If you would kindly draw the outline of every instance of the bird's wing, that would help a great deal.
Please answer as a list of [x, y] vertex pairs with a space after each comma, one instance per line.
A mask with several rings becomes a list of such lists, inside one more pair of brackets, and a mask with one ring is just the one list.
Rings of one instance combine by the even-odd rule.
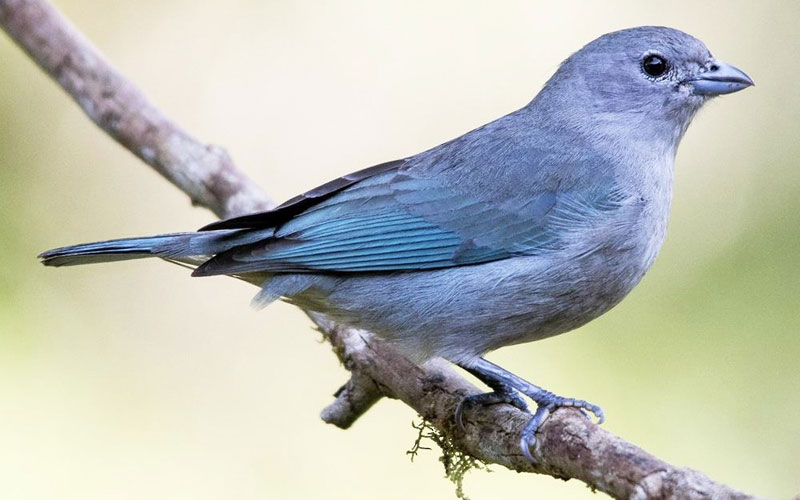
[[488, 262], [516, 255], [534, 255], [559, 249], [567, 233], [585, 226], [602, 213], [618, 208], [620, 200], [615, 190], [599, 182], [593, 187], [559, 189], [560, 183], [539, 182], [529, 190], [524, 188], [515, 196], [499, 196], [495, 193], [465, 189], [466, 179], [454, 187], [452, 176], [426, 169], [410, 168], [402, 161], [381, 165], [338, 179], [287, 202], [273, 211], [251, 215], [212, 224], [207, 229], [275, 227], [274, 235], [265, 240], [240, 246], [219, 254], [195, 270], [195, 275], [238, 274], [257, 272], [299, 273], [312, 272], [382, 272], [424, 270]]
[[221, 220], [202, 227], [200, 231], [231, 229], [248, 229], [276, 227], [312, 206], [319, 203], [340, 191], [367, 178], [386, 172], [390, 172], [399, 168], [406, 160], [397, 160], [369, 167], [335, 179], [297, 196], [268, 211]]

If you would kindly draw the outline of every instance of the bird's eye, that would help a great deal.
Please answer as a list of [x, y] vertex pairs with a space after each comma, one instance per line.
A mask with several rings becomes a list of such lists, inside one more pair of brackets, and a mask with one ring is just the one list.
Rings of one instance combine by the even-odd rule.
[[659, 77], [665, 74], [669, 68], [669, 65], [666, 59], [662, 56], [656, 54], [646, 55], [642, 62], [642, 68], [646, 74], [652, 77]]

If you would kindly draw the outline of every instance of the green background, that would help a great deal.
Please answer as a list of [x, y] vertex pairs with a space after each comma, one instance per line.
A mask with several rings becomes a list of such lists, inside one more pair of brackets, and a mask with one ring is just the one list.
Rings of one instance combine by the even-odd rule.
[[[605, 428], [671, 462], [697, 469], [737, 488], [776, 499], [800, 493], [800, 141], [799, 2], [541, 2], [335, 2], [63, 0], [57, 5], [169, 115], [200, 139], [225, 146], [239, 165], [279, 201], [343, 173], [429, 148], [527, 103], [563, 58], [603, 32], [646, 23], [674, 26], [703, 39], [716, 56], [749, 72], [758, 86], [713, 102], [697, 116], [678, 153], [671, 229], [660, 257], [640, 286], [618, 308], [575, 333], [495, 352], [490, 359], [551, 390], [599, 403], [609, 416]], [[153, 260], [55, 270], [39, 266], [34, 255], [53, 246], [108, 238], [192, 229], [212, 220], [210, 212], [191, 207], [187, 198], [102, 134], [6, 37], [0, 36], [0, 480], [4, 498], [237, 499], [276, 498], [451, 498], [453, 493], [432, 450], [412, 464], [404, 453], [414, 441], [413, 412], [398, 402], [382, 401], [348, 432], [323, 424], [317, 416], [347, 375], [300, 312], [282, 303], [257, 313], [247, 307], [255, 288], [227, 278], [190, 279], [185, 270]], [[467, 477], [466, 491], [474, 498], [595, 498], [583, 484], [494, 469], [494, 473], [474, 472]]]

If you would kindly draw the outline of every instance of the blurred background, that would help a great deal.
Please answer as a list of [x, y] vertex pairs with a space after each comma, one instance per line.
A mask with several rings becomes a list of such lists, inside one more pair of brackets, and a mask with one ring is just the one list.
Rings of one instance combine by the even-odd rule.
[[[429, 148], [526, 104], [567, 55], [604, 32], [642, 24], [671, 25], [703, 39], [715, 55], [747, 71], [758, 86], [711, 103], [696, 119], [679, 150], [671, 230], [658, 262], [639, 287], [618, 308], [575, 333], [495, 352], [490, 359], [550, 390], [601, 404], [609, 417], [604, 427], [668, 461], [696, 469], [744, 491], [774, 498], [789, 498], [800, 491], [800, 172], [799, 2], [591, 2], [349, 2], [59, 0], [56, 4], [158, 105], [197, 138], [226, 147], [236, 161], [278, 201], [347, 172]], [[425, 452], [412, 464], [404, 452], [414, 443], [416, 414], [398, 402], [383, 400], [349, 431], [326, 425], [317, 417], [347, 374], [301, 312], [282, 303], [256, 313], [247, 306], [255, 288], [227, 278], [191, 279], [182, 268], [153, 260], [55, 270], [41, 267], [34, 256], [51, 247], [93, 240], [196, 228], [214, 219], [90, 124], [79, 109], [4, 36], [0, 35], [0, 350], [0, 481], [5, 499], [68, 498], [254, 499], [259, 498], [452, 498], [454, 487], [444, 478], [437, 451]], [[466, 492], [473, 498], [596, 498], [584, 485], [493, 468], [466, 476]]]

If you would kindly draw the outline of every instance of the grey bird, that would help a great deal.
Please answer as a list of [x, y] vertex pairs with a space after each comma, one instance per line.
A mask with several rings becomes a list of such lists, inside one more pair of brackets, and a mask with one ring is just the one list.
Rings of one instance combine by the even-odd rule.
[[64, 266], [153, 256], [194, 267], [193, 276], [232, 275], [261, 287], [253, 303], [261, 307], [281, 298], [308, 310], [321, 312], [340, 322], [371, 331], [390, 342], [416, 363], [440, 356], [469, 371], [493, 390], [466, 398], [455, 413], [457, 423], [468, 405], [506, 403], [528, 410], [522, 394], [538, 405], [519, 442], [523, 453], [530, 460], [536, 430], [555, 408], [567, 406], [594, 413], [602, 423], [602, 409], [585, 401], [557, 396], [520, 378], [483, 358], [487, 352], [505, 346], [542, 339], [575, 329], [609, 310], [631, 291], [654, 262], [664, 239], [670, 209], [675, 151], [691, 120], [709, 98], [742, 90], [754, 83], [745, 73], [713, 57], [702, 41], [680, 31], [663, 27], [639, 27], [602, 35], [565, 60], [534, 99], [522, 108], [428, 151], [349, 174], [296, 197], [272, 210], [212, 223], [198, 231], [91, 243], [50, 250], [39, 256], [46, 266]]

